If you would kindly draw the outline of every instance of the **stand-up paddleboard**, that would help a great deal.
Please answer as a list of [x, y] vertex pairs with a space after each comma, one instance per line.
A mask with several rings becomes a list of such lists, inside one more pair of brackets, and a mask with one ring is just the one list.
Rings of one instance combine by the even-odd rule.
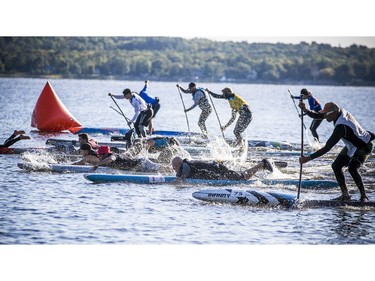
[[226, 203], [258, 206], [262, 205], [271, 206], [275, 206], [279, 205], [290, 208], [310, 208], [333, 207], [342, 207], [375, 208], [375, 201], [363, 202], [352, 200], [348, 201], [328, 200], [297, 200], [295, 195], [271, 192], [264, 192], [245, 190], [221, 189], [216, 189], [214, 190], [201, 190], [192, 193], [193, 198], [214, 203]]
[[[128, 174], [85, 174], [84, 177], [89, 180], [95, 183], [112, 182], [127, 182], [144, 184], [163, 183], [174, 182], [177, 178], [174, 176], [152, 175]], [[274, 185], [278, 184], [283, 185], [293, 185], [297, 186], [299, 184], [299, 180], [295, 179], [269, 179], [247, 180], [219, 180], [197, 179], [188, 178], [183, 180], [186, 183], [192, 184], [209, 185], [219, 186], [234, 185], [249, 185], [254, 184], [261, 183], [265, 185]], [[337, 181], [321, 180], [302, 180], [302, 187], [310, 189], [320, 188], [324, 188], [324, 189], [337, 187]]]
[[358, 200], [340, 201], [342, 200], [301, 200], [296, 202], [296, 207], [308, 208], [331, 207], [366, 207], [375, 208], [375, 201], [361, 202]]
[[[60, 139], [54, 138], [50, 138], [46, 140], [46, 145], [58, 146], [59, 145], [71, 145], [79, 148], [80, 144], [78, 140]], [[102, 146], [103, 145], [109, 146], [111, 147], [126, 148], [127, 144], [125, 142], [117, 141], [109, 142], [105, 142], [99, 141], [98, 144]]]
[[60, 173], [113, 173], [119, 170], [112, 169], [108, 167], [98, 167], [97, 169], [93, 170], [93, 166], [87, 165], [80, 165], [58, 164], [47, 164], [39, 166], [34, 165], [30, 163], [18, 163], [17, 166], [21, 169], [28, 171], [48, 171]]
[[203, 190], [197, 191], [192, 193], [192, 196], [196, 199], [209, 202], [226, 203], [238, 204], [247, 205], [258, 206], [262, 205], [271, 206], [276, 206], [291, 207], [294, 203], [296, 199], [295, 195], [291, 195], [287, 194], [270, 192], [265, 192], [246, 190], [220, 189], [213, 190]]
[[0, 154], [21, 154], [25, 152], [29, 152], [38, 151], [47, 150], [47, 148], [42, 148], [44, 147], [38, 148], [15, 148], [9, 147], [7, 148], [0, 148]]
[[[122, 128], [113, 128], [107, 127], [109, 128], [103, 127], [104, 128], [94, 127], [84, 127], [81, 126], [77, 127], [73, 127], [68, 129], [71, 133], [76, 134], [84, 133], [93, 134], [104, 134], [102, 135], [118, 134], [122, 135], [126, 134], [129, 130], [130, 129]], [[162, 130], [158, 130], [153, 132], [153, 135], [170, 136], [191, 136], [199, 137], [203, 136], [200, 133], [192, 132], [172, 131]]]
[[34, 108], [32, 115], [31, 126], [37, 128], [41, 131], [55, 132], [59, 132], [67, 129], [71, 127], [82, 126], [73, 116], [61, 101], [57, 95], [49, 82], [47, 82], [38, 99]]

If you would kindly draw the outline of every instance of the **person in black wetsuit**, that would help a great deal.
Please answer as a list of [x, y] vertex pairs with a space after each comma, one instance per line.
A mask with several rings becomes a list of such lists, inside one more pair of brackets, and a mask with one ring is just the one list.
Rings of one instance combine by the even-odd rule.
[[128, 156], [124, 154], [118, 154], [112, 153], [109, 146], [100, 146], [98, 150], [98, 156], [100, 161], [99, 162], [94, 169], [98, 166], [105, 166], [117, 169], [127, 170], [139, 172], [169, 172], [170, 168], [165, 166], [158, 163], [154, 163], [154, 162], [144, 157], [140, 157], [134, 158]]
[[172, 167], [175, 171], [177, 180], [181, 180], [187, 178], [205, 179], [218, 180], [247, 180], [251, 178], [256, 172], [262, 169], [266, 169], [273, 172], [273, 167], [269, 160], [264, 159], [259, 163], [255, 166], [241, 173], [229, 169], [224, 165], [215, 161], [206, 162], [204, 161], [183, 159], [177, 156], [172, 161]]
[[302, 164], [319, 157], [326, 153], [336, 144], [342, 139], [345, 145], [333, 163], [332, 166], [335, 176], [341, 189], [342, 195], [334, 200], [339, 200], [346, 201], [351, 199], [346, 184], [343, 172], [343, 168], [347, 166], [348, 170], [360, 192], [360, 201], [364, 202], [368, 201], [365, 190], [362, 178], [359, 173], [359, 169], [368, 158], [373, 150], [373, 142], [375, 135], [371, 132], [364, 130], [351, 114], [344, 109], [340, 108], [337, 104], [330, 102], [325, 104], [323, 110], [319, 111], [318, 113], [307, 109], [304, 103], [300, 101], [299, 106], [309, 117], [319, 119], [327, 119], [328, 123], [333, 121], [335, 127], [333, 133], [327, 141], [325, 146], [314, 153], [307, 157], [303, 156], [299, 158], [300, 163]]
[[26, 135], [24, 135], [25, 133], [25, 131], [19, 131], [15, 130], [11, 136], [2, 144], [0, 144], [0, 148], [7, 148], [14, 144], [15, 143], [21, 140], [26, 139], [30, 139], [30, 137]]

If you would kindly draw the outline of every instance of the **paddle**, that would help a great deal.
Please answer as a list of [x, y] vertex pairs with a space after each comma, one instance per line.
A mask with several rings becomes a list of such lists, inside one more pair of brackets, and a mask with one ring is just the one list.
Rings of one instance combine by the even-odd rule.
[[223, 132], [221, 123], [219, 117], [217, 113], [216, 108], [213, 102], [211, 95], [208, 93], [208, 95], [210, 99], [212, 105], [218, 121], [222, 135], [224, 140], [225, 140], [225, 137]]
[[[304, 130], [303, 115], [303, 111], [301, 107], [301, 112], [300, 116], [301, 120], [301, 157], [305, 156], [304, 155], [303, 153], [304, 145]], [[300, 196], [300, 192], [302, 184], [302, 171], [303, 165], [304, 164], [300, 163], [300, 167], [299, 182], [297, 196], [297, 200], [298, 200]], [[301, 95], [300, 102], [302, 102], [302, 97]]]
[[[290, 94], [290, 96], [294, 104], [295, 108], [297, 112], [297, 114], [300, 114], [297, 106], [295, 102], [295, 98], [294, 100], [293, 95], [290, 89], [288, 89], [288, 91]], [[303, 122], [303, 126], [306, 131], [307, 129], [304, 123]], [[302, 100], [302, 98], [299, 99]]]
[[178, 90], [182, 103], [184, 110], [187, 123], [188, 131], [190, 134], [190, 127], [187, 114], [186, 111], [186, 109], [182, 96], [179, 86], [177, 86]]
[[120, 111], [118, 111], [111, 106], [110, 107], [118, 113], [123, 116], [125, 120], [126, 120], [128, 125], [131, 130], [133, 128], [129, 125], [130, 119], [127, 118], [117, 103], [113, 97], [111, 93], [109, 93], [109, 95], [113, 101], [116, 105], [119, 110]]

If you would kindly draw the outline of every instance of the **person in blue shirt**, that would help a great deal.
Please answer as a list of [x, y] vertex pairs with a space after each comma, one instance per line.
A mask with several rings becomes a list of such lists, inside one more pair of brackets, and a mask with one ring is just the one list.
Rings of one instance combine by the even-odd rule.
[[[290, 96], [295, 99], [300, 99], [302, 95], [303, 100], [307, 99], [309, 104], [310, 110], [313, 111], [318, 112], [323, 109], [322, 108], [321, 104], [317, 98], [313, 96], [311, 92], [304, 88], [301, 91], [301, 96]], [[317, 129], [320, 125], [322, 123], [323, 119], [313, 119], [313, 120], [310, 126], [310, 131], [311, 131], [314, 138], [319, 142], [319, 137], [317, 133]]]
[[147, 91], [148, 86], [149, 82], [147, 79], [143, 88], [140, 92], [139, 95], [142, 99], [144, 99], [147, 104], [151, 104], [153, 111], [153, 115], [151, 120], [149, 124], [149, 135], [151, 135], [154, 131], [153, 120], [155, 117], [160, 108], [160, 101], [158, 97], [154, 97], [148, 94]]

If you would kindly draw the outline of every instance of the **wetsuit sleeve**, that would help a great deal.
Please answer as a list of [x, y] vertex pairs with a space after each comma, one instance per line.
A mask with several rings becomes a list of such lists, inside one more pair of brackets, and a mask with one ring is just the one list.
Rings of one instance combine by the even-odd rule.
[[314, 119], [325, 119], [325, 117], [323, 113], [321, 113], [309, 110], [306, 109], [305, 114]]
[[193, 93], [189, 90], [191, 89], [188, 89], [186, 90], [180, 87], [180, 89], [183, 93], [187, 94], [191, 94]]
[[210, 91], [207, 92], [213, 97], [219, 99], [227, 99], [222, 95], [221, 95], [214, 93]]
[[338, 143], [345, 135], [345, 126], [341, 124], [336, 126], [331, 136], [327, 141], [325, 146], [309, 156], [309, 157], [311, 160], [319, 157], [325, 154], [332, 149], [332, 147]]
[[226, 127], [230, 126], [234, 121], [236, 118], [237, 114], [237, 110], [233, 109], [232, 108], [232, 113], [231, 118], [225, 126]]
[[292, 95], [293, 99], [296, 99], [300, 100], [301, 98], [301, 96], [293, 96]]

